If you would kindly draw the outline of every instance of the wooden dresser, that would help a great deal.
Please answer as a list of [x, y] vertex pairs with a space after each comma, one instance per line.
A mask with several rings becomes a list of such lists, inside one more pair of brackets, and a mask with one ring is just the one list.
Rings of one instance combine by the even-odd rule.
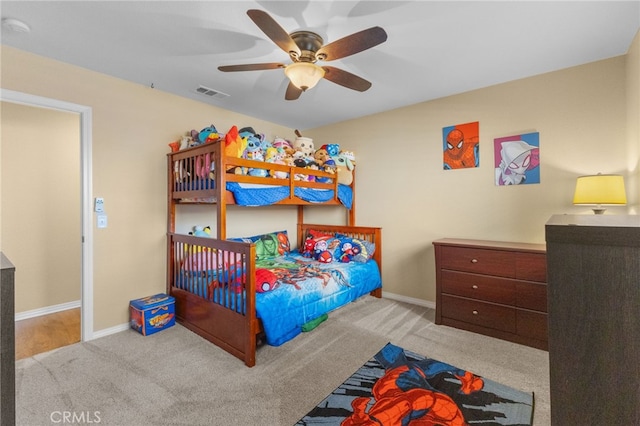
[[533, 244], [446, 238], [434, 241], [436, 269], [436, 324], [446, 325], [546, 350], [548, 346], [546, 265], [545, 244]]

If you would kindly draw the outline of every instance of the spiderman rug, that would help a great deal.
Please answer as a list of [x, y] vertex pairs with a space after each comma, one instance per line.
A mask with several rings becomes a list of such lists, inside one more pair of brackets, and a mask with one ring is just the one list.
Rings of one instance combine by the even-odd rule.
[[419, 355], [389, 343], [385, 347], [297, 423], [297, 425], [328, 425], [443, 426], [490, 425], [499, 426], [508, 425], [531, 426], [533, 414], [533, 393], [523, 392], [497, 383], [456, 367]]

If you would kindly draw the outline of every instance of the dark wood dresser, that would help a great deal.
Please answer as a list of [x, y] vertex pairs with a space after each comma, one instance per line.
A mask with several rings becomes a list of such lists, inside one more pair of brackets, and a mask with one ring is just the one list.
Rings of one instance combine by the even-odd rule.
[[0, 252], [0, 363], [0, 425], [5, 426], [12, 426], [16, 424], [15, 391], [15, 271], [15, 267], [4, 254]]
[[545, 244], [534, 244], [446, 238], [434, 241], [436, 269], [436, 324], [446, 325], [546, 350], [548, 346], [546, 264]]
[[550, 378], [551, 422], [555, 426], [576, 425], [640, 425], [640, 215], [557, 215], [550, 218], [545, 227], [548, 261], [549, 350]]

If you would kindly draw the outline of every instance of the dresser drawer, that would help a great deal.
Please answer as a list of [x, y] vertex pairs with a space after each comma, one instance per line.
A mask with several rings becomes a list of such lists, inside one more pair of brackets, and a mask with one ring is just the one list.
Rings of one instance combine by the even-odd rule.
[[522, 308], [543, 312], [547, 313], [547, 285], [542, 283], [516, 281], [516, 306]]
[[534, 253], [524, 253], [514, 253], [516, 261], [516, 265], [515, 278], [529, 281], [546, 282], [547, 269], [546, 268], [546, 254]]
[[516, 301], [516, 288], [515, 281], [508, 279], [448, 270], [443, 270], [441, 278], [442, 280], [442, 293], [444, 293], [508, 305], [515, 305]]
[[436, 309], [435, 322], [542, 349], [547, 350], [547, 292], [546, 277], [547, 273], [546, 248], [544, 244], [536, 244], [450, 238], [433, 241], [436, 264]]
[[517, 310], [516, 316], [517, 334], [522, 336], [529, 337], [544, 341], [548, 340], [548, 318], [547, 314], [523, 310]]
[[506, 251], [481, 249], [461, 247], [443, 246], [440, 267], [446, 269], [498, 276], [514, 278], [516, 274], [516, 264], [514, 254]]
[[512, 333], [516, 333], [516, 312], [515, 308], [453, 296], [446, 295], [442, 295], [442, 316], [481, 326], [504, 331]]

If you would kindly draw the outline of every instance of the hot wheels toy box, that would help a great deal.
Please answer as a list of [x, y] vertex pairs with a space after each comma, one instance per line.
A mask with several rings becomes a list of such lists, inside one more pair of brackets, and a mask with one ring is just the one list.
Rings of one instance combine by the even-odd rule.
[[175, 299], [171, 296], [162, 293], [130, 301], [130, 323], [132, 328], [144, 335], [149, 335], [170, 327], [175, 324]]

